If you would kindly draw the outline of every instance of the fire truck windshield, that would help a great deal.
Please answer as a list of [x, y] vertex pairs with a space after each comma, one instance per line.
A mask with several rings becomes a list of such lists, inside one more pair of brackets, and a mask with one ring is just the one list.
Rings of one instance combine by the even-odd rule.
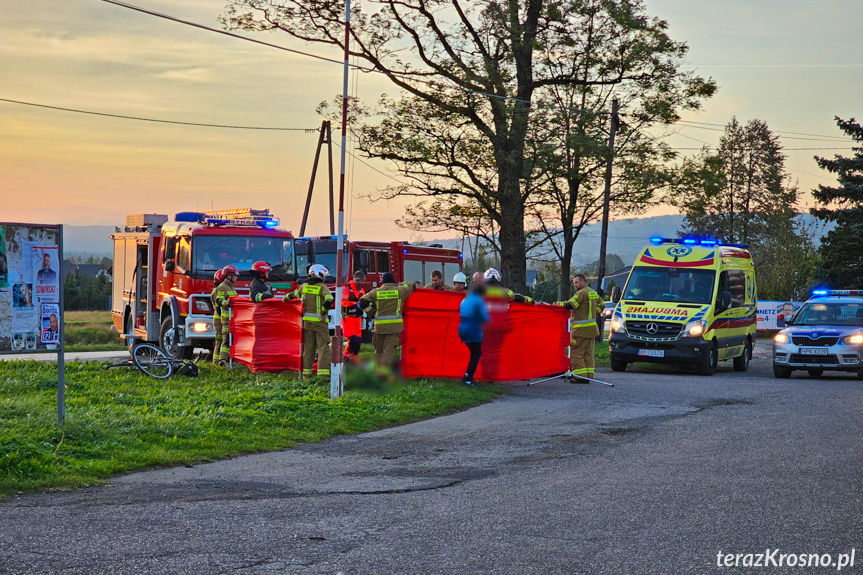
[[292, 239], [246, 235], [231, 236], [219, 235], [196, 235], [193, 244], [194, 272], [211, 275], [216, 270], [230, 264], [236, 266], [242, 275], [250, 270], [252, 264], [258, 261], [265, 261], [273, 267], [269, 275], [271, 280], [282, 281], [293, 279], [295, 259]]
[[[314, 241], [314, 255], [313, 259], [308, 246], [309, 240], [298, 240], [297, 251], [298, 268], [300, 275], [306, 275], [306, 269], [312, 262], [324, 265], [328, 269], [330, 273], [327, 279], [327, 284], [335, 281], [337, 257], [337, 242], [331, 239], [311, 240]], [[346, 249], [343, 253], [343, 282], [347, 274], [348, 264], [348, 253]]]

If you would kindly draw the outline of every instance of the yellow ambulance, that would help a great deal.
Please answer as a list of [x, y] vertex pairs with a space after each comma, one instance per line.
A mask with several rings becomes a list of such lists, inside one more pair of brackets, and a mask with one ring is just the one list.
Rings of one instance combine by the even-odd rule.
[[695, 365], [701, 375], [713, 375], [718, 361], [732, 360], [736, 371], [748, 370], [755, 341], [757, 300], [754, 265], [746, 245], [738, 244], [724, 244], [719, 240], [688, 237], [677, 239], [654, 237], [636, 259], [623, 290], [615, 286], [611, 298], [617, 305], [612, 316], [609, 343], [612, 370], [624, 371], [630, 362], [646, 362]]

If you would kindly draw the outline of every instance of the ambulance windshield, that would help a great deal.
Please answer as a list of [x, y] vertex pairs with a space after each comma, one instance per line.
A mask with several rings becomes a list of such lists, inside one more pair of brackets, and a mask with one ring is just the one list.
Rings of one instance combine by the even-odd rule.
[[643, 267], [635, 266], [625, 288], [623, 299], [680, 303], [691, 303], [708, 304], [712, 302], [715, 276], [715, 271], [702, 269], [692, 270], [675, 268]]
[[247, 273], [254, 262], [263, 261], [274, 267], [268, 276], [271, 281], [284, 281], [293, 279], [294, 269], [294, 259], [293, 240], [288, 238], [253, 236], [195, 235], [193, 246], [194, 271], [211, 275], [216, 270], [230, 264], [236, 266], [241, 274]]

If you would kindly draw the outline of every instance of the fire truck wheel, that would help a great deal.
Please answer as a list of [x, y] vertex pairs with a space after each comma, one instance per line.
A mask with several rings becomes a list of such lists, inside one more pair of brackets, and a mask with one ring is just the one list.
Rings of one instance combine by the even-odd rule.
[[175, 337], [175, 331], [171, 317], [167, 317], [161, 324], [160, 335], [160, 346], [168, 357], [174, 359], [190, 359], [192, 356], [193, 348], [190, 346], [178, 346]]

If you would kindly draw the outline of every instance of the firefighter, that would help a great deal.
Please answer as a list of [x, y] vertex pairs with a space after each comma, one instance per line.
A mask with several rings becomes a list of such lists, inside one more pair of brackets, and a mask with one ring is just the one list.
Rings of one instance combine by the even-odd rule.
[[214, 273], [214, 287], [211, 294], [211, 301], [213, 308], [213, 325], [215, 336], [215, 340], [212, 355], [212, 362], [217, 364], [222, 341], [221, 309], [216, 300], [216, 293], [219, 285], [223, 280], [223, 274], [221, 268]]
[[267, 283], [268, 275], [272, 268], [267, 262], [262, 261], [258, 261], [251, 266], [250, 273], [253, 279], [250, 285], [250, 297], [253, 302], [258, 303], [266, 299], [273, 298], [274, 294], [269, 284]]
[[575, 383], [589, 383], [585, 378], [593, 378], [595, 370], [595, 359], [594, 355], [595, 339], [599, 334], [596, 318], [601, 312], [604, 306], [604, 302], [597, 292], [590, 288], [584, 275], [578, 274], [573, 279], [573, 286], [576, 291], [575, 295], [569, 300], [565, 302], [558, 302], [554, 305], [559, 305], [571, 310], [571, 318], [570, 371], [565, 375]]
[[483, 275], [483, 284], [485, 287], [485, 293], [486, 297], [494, 299], [505, 299], [522, 303], [533, 303], [532, 298], [514, 292], [506, 288], [500, 283], [501, 279], [501, 274], [494, 268], [489, 268]]
[[424, 286], [425, 289], [444, 290], [452, 290], [453, 288], [443, 282], [442, 276], [442, 272], [439, 270], [433, 270], [431, 273], [431, 283]]
[[466, 292], [467, 279], [464, 273], [459, 272], [454, 275], [453, 280], [453, 290], [457, 292]]
[[236, 281], [239, 274], [238, 269], [232, 265], [228, 265], [221, 269], [222, 277], [222, 281], [216, 289], [212, 296], [219, 312], [222, 333], [221, 344], [219, 350], [219, 365], [225, 365], [230, 358], [230, 348], [231, 344], [230, 335], [230, 321], [232, 317], [232, 310], [230, 298], [238, 295], [234, 287]]
[[329, 270], [321, 264], [315, 264], [309, 267], [309, 281], [292, 292], [284, 296], [283, 300], [302, 299], [303, 349], [302, 374], [304, 378], [312, 377], [315, 357], [316, 352], [318, 359], [317, 377], [329, 378], [330, 374], [331, 355], [328, 322], [328, 311], [334, 303], [334, 299], [329, 289], [324, 283], [325, 278], [329, 275]]
[[387, 271], [382, 278], [383, 284], [360, 298], [359, 305], [363, 309], [375, 303], [377, 309], [374, 327], [373, 344], [375, 348], [377, 370], [380, 375], [388, 376], [392, 368], [398, 359], [398, 351], [400, 344], [400, 337], [404, 328], [402, 311], [405, 300], [414, 290], [416, 286], [408, 282], [397, 285], [393, 274]]
[[354, 273], [353, 278], [343, 287], [342, 304], [343, 315], [342, 313], [343, 334], [347, 341], [344, 354], [345, 360], [352, 360], [358, 357], [362, 340], [362, 321], [363, 311], [358, 306], [359, 299], [365, 294], [365, 290], [357, 284], [365, 281], [365, 274], [359, 270]]

